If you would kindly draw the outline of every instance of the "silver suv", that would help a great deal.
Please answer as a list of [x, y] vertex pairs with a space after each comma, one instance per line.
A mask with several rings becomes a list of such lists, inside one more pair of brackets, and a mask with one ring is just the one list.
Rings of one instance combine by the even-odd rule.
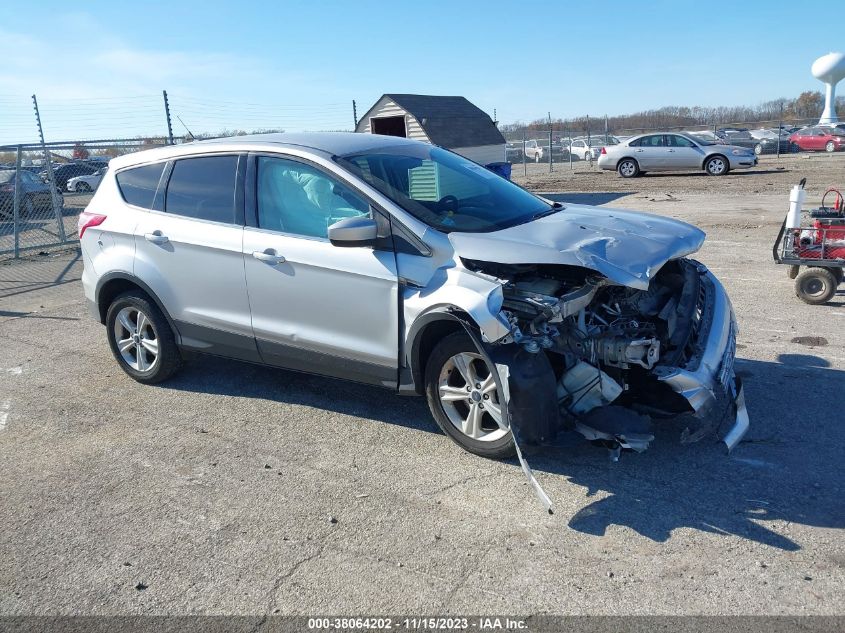
[[546, 442], [561, 428], [572, 428], [614, 450], [647, 447], [652, 418], [679, 418], [691, 440], [727, 422], [725, 441], [732, 448], [748, 426], [740, 383], [733, 373], [736, 328], [730, 303], [719, 281], [702, 265], [684, 257], [700, 249], [705, 234], [688, 224], [649, 215], [556, 203], [536, 196], [463, 157], [427, 144], [388, 136], [328, 133], [248, 136], [168, 147], [115, 158], [79, 222], [85, 296], [94, 316], [103, 323], [116, 361], [129, 376], [142, 383], [162, 382], [180, 368], [185, 352], [200, 352], [382, 386], [402, 394], [425, 394], [438, 426], [466, 450], [499, 458], [514, 453], [514, 438]]

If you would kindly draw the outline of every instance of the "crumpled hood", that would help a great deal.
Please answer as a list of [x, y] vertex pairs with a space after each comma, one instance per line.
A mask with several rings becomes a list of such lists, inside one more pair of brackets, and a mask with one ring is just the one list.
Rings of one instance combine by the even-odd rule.
[[558, 212], [528, 223], [489, 233], [450, 233], [449, 238], [458, 256], [469, 259], [507, 264], [558, 264], [586, 267], [601, 273], [613, 281], [637, 289], [647, 289], [651, 278], [667, 261], [693, 253], [701, 247], [706, 234], [701, 230], [684, 222], [644, 213], [579, 205], [567, 205]]

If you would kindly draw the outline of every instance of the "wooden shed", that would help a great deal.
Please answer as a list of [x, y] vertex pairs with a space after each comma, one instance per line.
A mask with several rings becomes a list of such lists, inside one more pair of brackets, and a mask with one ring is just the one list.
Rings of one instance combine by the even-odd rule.
[[505, 139], [491, 118], [483, 111], [463, 97], [404, 94], [385, 94], [360, 118], [355, 132], [391, 135], [425, 141], [451, 150], [480, 164], [505, 161]]

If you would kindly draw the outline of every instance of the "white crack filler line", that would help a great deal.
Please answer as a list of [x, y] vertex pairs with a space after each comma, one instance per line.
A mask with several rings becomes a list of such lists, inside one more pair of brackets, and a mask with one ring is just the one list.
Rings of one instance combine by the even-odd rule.
[[0, 432], [4, 430], [6, 426], [8, 417], [8, 413], [11, 405], [11, 401], [9, 399], [5, 399], [0, 406]]

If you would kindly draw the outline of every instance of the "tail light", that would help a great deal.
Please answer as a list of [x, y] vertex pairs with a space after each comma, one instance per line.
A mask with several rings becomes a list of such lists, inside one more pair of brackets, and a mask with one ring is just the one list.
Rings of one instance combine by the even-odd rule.
[[80, 240], [83, 236], [84, 232], [90, 227], [94, 227], [100, 225], [106, 220], [107, 216], [83, 211], [80, 215], [78, 221], [78, 235]]
[[606, 149], [605, 147], [602, 147], [600, 151], [601, 156], [602, 155], [606, 155], [607, 154]]

